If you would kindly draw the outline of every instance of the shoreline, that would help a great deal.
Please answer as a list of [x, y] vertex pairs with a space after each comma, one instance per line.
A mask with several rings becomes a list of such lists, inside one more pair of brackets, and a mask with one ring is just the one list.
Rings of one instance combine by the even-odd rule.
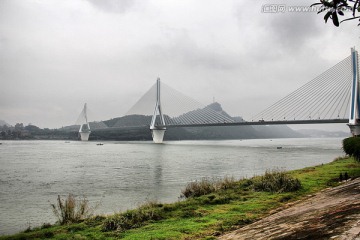
[[[265, 217], [280, 207], [299, 200], [303, 201], [310, 194], [321, 191], [331, 185], [335, 186], [339, 184], [336, 180], [340, 172], [348, 171], [351, 177], [360, 177], [360, 164], [349, 158], [334, 161], [327, 164], [290, 171], [288, 173], [295, 177], [299, 178], [303, 185], [303, 189], [293, 193], [274, 193], [254, 192], [249, 189], [229, 189], [194, 198], [189, 198], [183, 201], [167, 204], [153, 203], [152, 211], [161, 211], [159, 219], [146, 219], [136, 227], [131, 227], [127, 230], [103, 230], [105, 222], [112, 218], [115, 219], [118, 214], [88, 219], [82, 222], [63, 226], [56, 225], [36, 228], [25, 233], [21, 233], [9, 236], [2, 236], [0, 239], [20, 239], [25, 237], [27, 239], [47, 237], [55, 239], [63, 239], [60, 236], [72, 237], [77, 236], [88, 236], [84, 239], [89, 239], [101, 236], [108, 238], [141, 239], [159, 238], [160, 239], [180, 239], [184, 238], [193, 239], [211, 239], [230, 231], [243, 225], [247, 225]], [[127, 211], [133, 213], [136, 209]], [[70, 230], [74, 228], [78, 229], [76, 231]]]

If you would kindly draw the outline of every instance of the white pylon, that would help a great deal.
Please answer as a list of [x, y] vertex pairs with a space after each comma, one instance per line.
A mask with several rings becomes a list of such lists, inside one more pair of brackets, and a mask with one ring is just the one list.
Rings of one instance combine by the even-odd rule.
[[354, 49], [356, 48], [351, 48], [352, 71], [352, 75], [353, 77], [352, 82], [351, 95], [350, 102], [349, 123], [348, 125], [353, 136], [359, 136], [360, 134], [360, 124], [359, 120], [360, 107], [359, 86], [359, 75], [358, 56], [358, 52]]
[[[160, 85], [160, 78], [158, 78], [157, 81], [157, 87], [156, 102], [154, 112], [152, 118], [151, 124], [150, 125], [150, 129], [152, 133], [152, 136], [154, 143], [163, 143], [163, 140], [166, 129], [165, 124], [164, 118], [162, 112], [161, 104]], [[156, 123], [157, 116], [159, 116], [160, 125], [157, 126]]]
[[81, 141], [88, 141], [91, 132], [90, 130], [90, 126], [87, 117], [87, 103], [85, 103], [84, 106], [82, 113], [84, 115], [85, 123], [81, 123], [80, 126], [79, 132]]

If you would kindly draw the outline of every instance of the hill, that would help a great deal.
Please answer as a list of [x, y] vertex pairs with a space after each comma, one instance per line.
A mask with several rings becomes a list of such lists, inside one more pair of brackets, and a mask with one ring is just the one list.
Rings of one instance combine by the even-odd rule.
[[[279, 125], [277, 126], [230, 126], [208, 127], [197, 127], [169, 128], [165, 135], [165, 140], [209, 140], [232, 139], [274, 138], [303, 137], [303, 135], [284, 125]], [[109, 128], [105, 129], [98, 129], [91, 134], [90, 139], [105, 140], [150, 140], [152, 139], [149, 127], [152, 116], [136, 115], [129, 115], [121, 117], [115, 118], [102, 122]], [[220, 103], [215, 102], [202, 109], [198, 109], [191, 112], [191, 114], [201, 113], [208, 108], [236, 121], [237, 122], [245, 121], [240, 117], [231, 117], [222, 107]], [[175, 119], [177, 121], [186, 118], [189, 113], [185, 113]], [[164, 116], [165, 120], [174, 121], [168, 116]]]

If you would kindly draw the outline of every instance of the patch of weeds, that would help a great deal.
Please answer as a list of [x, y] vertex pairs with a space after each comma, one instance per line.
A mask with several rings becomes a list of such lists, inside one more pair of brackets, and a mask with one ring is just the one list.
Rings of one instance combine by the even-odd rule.
[[72, 233], [84, 230], [86, 227], [85, 225], [75, 224], [77, 225], [72, 224], [74, 225], [70, 225], [67, 227], [67, 231]]
[[351, 168], [349, 169], [353, 168], [357, 168], [360, 166], [358, 164], [352, 163], [353, 164], [349, 164], [345, 167], [347, 168]]
[[231, 197], [227, 196], [217, 196], [217, 197], [210, 201], [208, 204], [212, 204], [214, 205], [221, 204], [225, 204], [230, 203], [231, 199]]
[[275, 170], [271, 170], [273, 171], [266, 171], [265, 175], [257, 177], [254, 177], [253, 180], [254, 181], [253, 186], [255, 191], [262, 191], [275, 193], [289, 192], [293, 192], [301, 189], [301, 183], [298, 179], [293, 177], [287, 173], [283, 171]]
[[333, 160], [333, 162], [346, 160], [349, 158], [346, 156], [340, 156], [336, 158]]
[[233, 176], [229, 177], [230, 176], [226, 176], [223, 178], [218, 180], [216, 184], [217, 184], [216, 189], [220, 189], [224, 190], [229, 189], [233, 189], [237, 187], [238, 185], [238, 180], [237, 182]]
[[247, 225], [253, 222], [253, 220], [246, 218], [244, 219], [239, 219], [235, 224], [239, 226]]
[[279, 202], [283, 203], [286, 202], [290, 201], [293, 197], [292, 195], [284, 195], [286, 196], [282, 196], [279, 200]]
[[22, 232], [27, 233], [28, 233], [32, 231], [32, 229], [30, 225]]
[[51, 227], [53, 226], [49, 223], [43, 223], [43, 226], [42, 224], [41, 229], [46, 229]]
[[102, 223], [106, 218], [107, 217], [103, 216], [98, 215], [96, 216], [85, 219], [84, 223], [88, 226], [94, 227]]
[[219, 236], [222, 234], [219, 232], [214, 232], [213, 234], [214, 236], [208, 236], [202, 239], [207, 240], [216, 240], [217, 238], [215, 236]]
[[209, 178], [204, 178], [199, 181], [192, 182], [187, 184], [184, 190], [182, 190], [182, 194], [185, 198], [194, 197], [198, 197], [200, 196], [209, 194], [215, 191], [215, 187], [214, 180], [208, 179]]
[[314, 167], [307, 167], [309, 168], [305, 168], [299, 171], [303, 172], [301, 173], [307, 173], [316, 171], [316, 168]]
[[202, 215], [201, 213], [195, 210], [189, 209], [187, 210], [183, 210], [180, 215], [181, 218], [188, 218], [197, 217], [201, 217]]
[[46, 238], [50, 238], [54, 237], [54, 233], [50, 231], [46, 231], [45, 233], [44, 231], [44, 237]]
[[240, 181], [240, 188], [246, 191], [246, 190], [250, 190], [250, 189], [253, 185], [253, 180], [251, 179], [244, 179]]
[[331, 179], [326, 182], [326, 186], [333, 187], [340, 185], [339, 184], [339, 178], [333, 178]]
[[76, 223], [81, 221], [92, 216], [94, 209], [95, 208], [90, 207], [89, 204], [88, 200], [84, 197], [81, 199], [77, 200], [74, 195], [70, 194], [69, 194], [67, 198], [63, 200], [60, 196], [61, 195], [58, 195], [57, 202], [56, 204], [51, 204], [52, 209], [54, 214], [58, 219], [58, 222], [62, 225], [70, 223]]
[[207, 178], [203, 178], [199, 181], [195, 181], [187, 184], [185, 188], [185, 189], [182, 190], [182, 196], [186, 198], [195, 197], [197, 197], [205, 195], [216, 192], [220, 190], [235, 189], [238, 185], [238, 181], [235, 180], [234, 177], [227, 177], [227, 176], [221, 179], [211, 178], [213, 179]]
[[184, 208], [183, 208], [179, 214], [180, 217], [182, 218], [186, 218], [199, 217], [203, 216], [202, 212], [196, 210], [198, 209], [194, 206], [188, 206]]
[[144, 225], [148, 222], [153, 221], [160, 220], [164, 218], [164, 212], [162, 206], [157, 203], [153, 202], [149, 202], [136, 209], [127, 211], [119, 214], [116, 214], [104, 220], [102, 228], [103, 231], [111, 231], [115, 230], [120, 231], [124, 231], [129, 229], [136, 228], [140, 227]]
[[167, 204], [166, 203], [163, 207], [164, 212], [169, 212], [174, 211], [177, 207], [173, 204], [174, 205]]
[[222, 233], [226, 230], [225, 229], [222, 222], [221, 222], [217, 224], [215, 229], [217, 233], [218, 232]]

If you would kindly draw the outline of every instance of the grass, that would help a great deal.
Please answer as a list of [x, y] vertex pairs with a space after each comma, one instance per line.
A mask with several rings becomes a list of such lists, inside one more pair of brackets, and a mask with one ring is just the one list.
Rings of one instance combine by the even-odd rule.
[[[302, 187], [292, 192], [285, 191], [271, 190], [267, 192], [257, 191], [254, 184], [260, 177], [235, 181], [228, 178], [223, 181], [205, 179], [198, 181], [193, 189], [211, 188], [212, 190], [203, 194], [189, 194], [186, 199], [170, 204], [163, 204], [156, 202], [149, 202], [136, 209], [107, 216], [95, 216], [82, 220], [78, 223], [41, 227], [11, 236], [0, 237], [2, 239], [121, 239], [212, 239], [221, 234], [237, 227], [251, 223], [267, 215], [272, 211], [288, 202], [298, 200], [325, 188], [338, 185], [339, 175], [347, 172], [350, 177], [360, 177], [360, 164], [352, 158], [340, 158], [328, 164], [282, 173], [292, 181], [297, 178]], [[188, 184], [183, 192], [190, 189]], [[227, 184], [220, 184], [222, 182]]]

